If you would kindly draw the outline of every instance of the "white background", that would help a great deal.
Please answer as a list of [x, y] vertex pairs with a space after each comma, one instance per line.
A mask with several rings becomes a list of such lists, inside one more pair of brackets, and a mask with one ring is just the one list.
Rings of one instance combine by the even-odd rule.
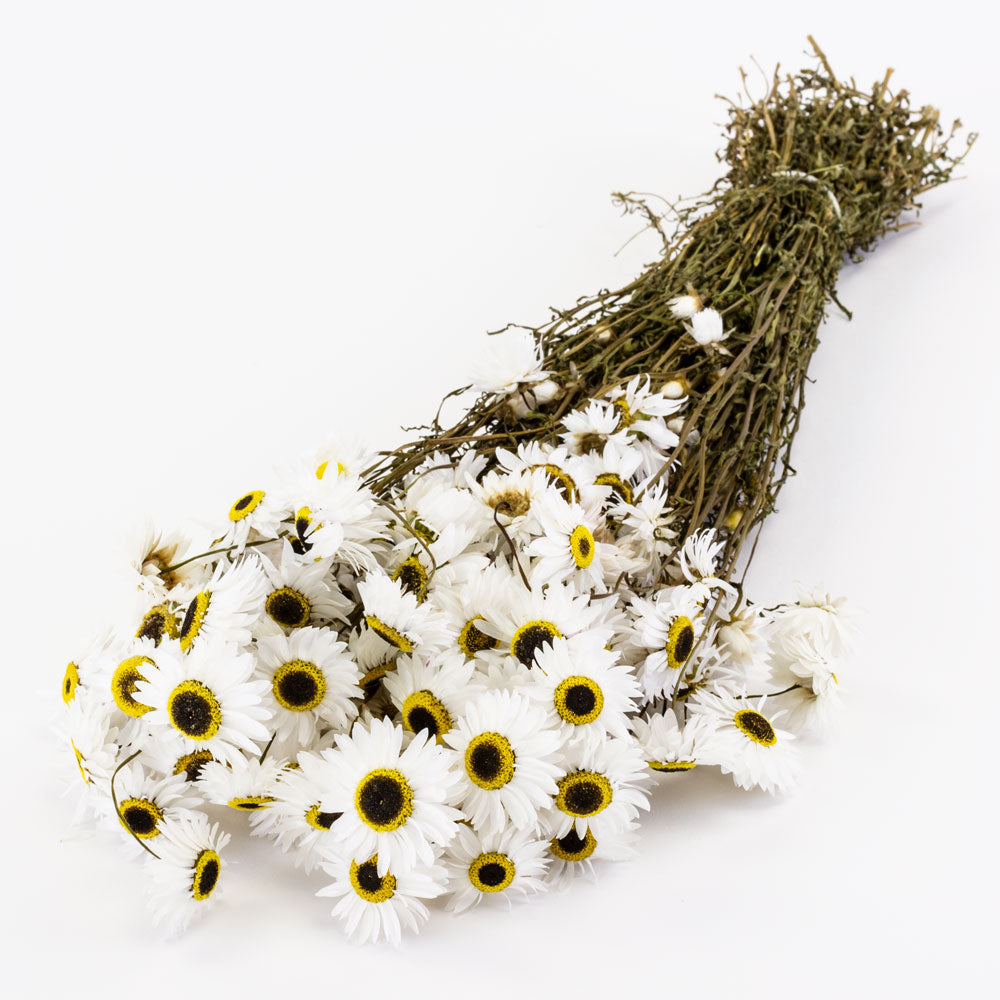
[[[886, 5], [837, 1], [806, 17], [803, 4], [664, 3], [32, 3], [3, 3], [0, 21], [0, 205], [3, 669], [2, 982], [8, 997], [219, 994], [466, 996], [982, 996], [995, 989], [997, 658], [997, 131], [995, 54], [988, 24], [971, 3]], [[397, 425], [425, 420], [491, 330], [628, 279], [657, 252], [649, 233], [613, 255], [638, 229], [609, 203], [613, 189], [695, 195], [715, 180], [723, 105], [712, 95], [737, 92], [741, 64], [758, 94], [764, 82], [749, 60], [798, 68], [811, 30], [840, 72], [867, 84], [893, 64], [898, 85], [985, 133], [958, 183], [928, 195], [922, 224], [889, 239], [869, 261], [843, 271], [839, 295], [856, 317], [826, 324], [795, 454], [797, 471], [766, 531], [750, 582], [764, 603], [791, 596], [796, 579], [851, 596], [863, 631], [843, 680], [848, 707], [837, 735], [809, 749], [805, 787], [786, 800], [740, 792], [719, 775], [697, 772], [659, 787], [639, 862], [612, 867], [600, 881], [511, 910], [436, 917], [398, 951], [347, 945], [310, 880], [237, 837], [225, 901], [178, 943], [152, 937], [136, 873], [105, 840], [65, 839], [71, 805], [59, 792], [71, 761], [47, 730], [64, 665], [95, 626], [119, 613], [127, 594], [116, 568], [123, 532], [144, 511], [166, 522], [223, 511], [272, 465], [339, 426], [366, 431], [379, 444], [399, 441]]]

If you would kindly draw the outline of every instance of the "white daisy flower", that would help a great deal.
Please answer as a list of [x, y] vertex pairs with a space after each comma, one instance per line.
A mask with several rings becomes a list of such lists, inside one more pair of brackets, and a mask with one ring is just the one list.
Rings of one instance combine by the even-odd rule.
[[794, 730], [807, 730], [822, 734], [829, 732], [841, 706], [839, 680], [835, 669], [839, 662], [832, 658], [829, 638], [820, 632], [793, 635], [784, 630], [773, 641], [770, 683], [783, 690], [781, 706], [786, 709], [785, 723]]
[[143, 748], [143, 764], [156, 774], [168, 776], [181, 776], [196, 791], [203, 767], [214, 759], [210, 751], [201, 749], [185, 750], [183, 741], [171, 739], [158, 739], [148, 741]]
[[255, 628], [258, 638], [264, 635], [275, 635], [310, 625], [325, 625], [335, 621], [346, 622], [351, 608], [351, 603], [335, 584], [331, 586], [326, 580], [331, 565], [328, 559], [303, 563], [298, 560], [289, 543], [283, 546], [280, 564], [276, 565], [265, 557], [260, 557], [267, 580], [262, 613]]
[[642, 454], [629, 441], [626, 435], [619, 435], [604, 444], [602, 448], [594, 450], [586, 456], [587, 475], [586, 480], [602, 491], [602, 499], [607, 507], [619, 501], [632, 505], [636, 492], [636, 476], [642, 463]]
[[787, 639], [808, 638], [819, 656], [829, 661], [835, 661], [847, 655], [850, 650], [851, 623], [845, 612], [846, 600], [842, 598], [832, 598], [821, 589], [802, 593], [796, 603], [782, 605], [771, 614], [769, 631], [777, 657], [794, 658], [794, 653], [789, 656], [783, 653], [783, 646]]
[[298, 768], [286, 767], [280, 771], [270, 789], [273, 799], [268, 808], [254, 812], [250, 818], [253, 835], [270, 837], [282, 851], [290, 854], [293, 863], [309, 873], [323, 857], [332, 857], [338, 848], [335, 826], [342, 813], [326, 809], [322, 799], [326, 766], [324, 759], [317, 752], [301, 752], [297, 759]]
[[290, 513], [282, 499], [274, 490], [252, 490], [239, 496], [233, 503], [228, 512], [228, 522], [225, 532], [216, 541], [217, 545], [235, 546], [237, 553], [242, 553], [250, 540], [272, 540], [279, 536], [281, 523]]
[[619, 428], [620, 415], [612, 404], [598, 400], [590, 400], [586, 406], [571, 412], [563, 418], [562, 423], [566, 430], [559, 436], [570, 453], [574, 455], [587, 455], [594, 452], [601, 452], [609, 440], [614, 440], [623, 446], [628, 444], [628, 435]]
[[586, 466], [581, 464], [579, 457], [571, 455], [565, 446], [553, 447], [545, 443], [533, 441], [519, 444], [516, 453], [500, 448], [496, 452], [496, 461], [503, 471], [510, 474], [516, 474], [525, 471], [542, 470], [569, 503], [581, 499], [581, 487], [580, 476]]
[[461, 815], [446, 803], [452, 795], [455, 776], [449, 769], [449, 754], [424, 735], [414, 736], [403, 749], [404, 730], [387, 720], [373, 720], [369, 729], [356, 724], [350, 735], [338, 734], [335, 738], [337, 749], [322, 752], [326, 764], [322, 802], [328, 811], [343, 813], [338, 825], [338, 839], [347, 855], [367, 858], [377, 853], [379, 876], [393, 868], [399, 872], [411, 870], [418, 860], [427, 865], [434, 864], [434, 845], [445, 845], [455, 833], [455, 822]]
[[376, 563], [374, 545], [385, 536], [388, 513], [376, 504], [371, 492], [353, 475], [337, 474], [320, 465], [324, 473], [296, 486], [297, 492], [290, 501], [294, 511], [294, 532], [290, 542], [293, 552], [303, 560], [332, 559], [346, 564], [356, 571], [371, 569]]
[[649, 772], [640, 749], [633, 739], [608, 738], [601, 744], [590, 747], [571, 748], [562, 776], [558, 780], [555, 802], [547, 817], [552, 837], [563, 838], [573, 829], [582, 840], [591, 829], [599, 842], [604, 835], [621, 833], [637, 818], [639, 809], [649, 810], [647, 786]]
[[339, 477], [343, 476], [359, 479], [368, 467], [376, 461], [377, 455], [367, 442], [358, 436], [345, 432], [331, 436], [307, 453], [283, 479], [287, 482], [318, 480], [325, 481], [328, 476]]
[[666, 420], [684, 406], [684, 400], [668, 398], [661, 393], [651, 391], [649, 377], [637, 375], [624, 386], [617, 387], [607, 394], [619, 416], [618, 430], [627, 429], [632, 435], [643, 435], [651, 440], [660, 449], [672, 449], [678, 442], [677, 436], [667, 428]]
[[496, 545], [502, 541], [496, 522], [501, 524], [509, 537], [519, 542], [527, 540], [540, 532], [537, 514], [538, 503], [549, 492], [549, 477], [543, 469], [524, 469], [514, 473], [500, 473], [494, 470], [487, 472], [479, 482], [469, 481], [468, 488], [472, 495], [479, 503], [477, 510], [477, 535], [491, 539]]
[[457, 799], [463, 811], [476, 828], [485, 834], [500, 833], [508, 824], [518, 830], [537, 831], [539, 823], [538, 811], [549, 806], [556, 792], [555, 779], [560, 772], [560, 741], [556, 730], [547, 727], [545, 713], [522, 694], [510, 691], [488, 691], [469, 703], [454, 728], [443, 737], [458, 757], [455, 764], [461, 776]]
[[598, 539], [602, 529], [600, 509], [592, 506], [586, 510], [577, 503], [568, 503], [557, 493], [549, 493], [537, 507], [539, 525], [543, 533], [528, 545], [526, 553], [537, 559], [532, 576], [546, 583], [572, 581], [579, 590], [598, 590], [603, 588], [607, 576], [613, 573], [616, 553], [614, 546]]
[[334, 880], [315, 894], [339, 900], [331, 912], [343, 925], [349, 937], [361, 943], [374, 942], [384, 939], [397, 946], [400, 942], [403, 927], [415, 934], [430, 915], [422, 900], [435, 898], [444, 892], [446, 875], [444, 868], [432, 862], [415, 864], [409, 868], [398, 872], [392, 868], [385, 868], [377, 855], [364, 857], [358, 856], [350, 858], [333, 857], [322, 864], [324, 869]]
[[799, 767], [799, 752], [793, 734], [774, 725], [785, 713], [781, 711], [772, 714], [766, 704], [767, 698], [742, 699], [722, 690], [714, 692], [704, 690], [699, 692], [687, 703], [692, 716], [704, 716], [716, 725], [702, 747], [702, 762], [720, 766], [723, 772], [732, 774], [735, 783], [746, 790], [758, 786], [773, 794], [791, 788], [796, 781]]
[[631, 718], [630, 724], [649, 767], [658, 772], [674, 773], [690, 771], [703, 761], [702, 746], [714, 730], [715, 726], [710, 718], [701, 715], [691, 716], [681, 728], [673, 710], [668, 709], [663, 713], [652, 713], [647, 720], [640, 717]]
[[251, 639], [251, 627], [258, 619], [262, 611], [267, 582], [257, 556], [251, 556], [232, 564], [221, 562], [208, 585], [193, 597], [184, 613], [178, 632], [181, 648], [187, 652], [196, 642], [230, 642], [240, 646], [247, 645]]
[[269, 809], [274, 801], [274, 785], [285, 763], [270, 755], [263, 761], [259, 758], [237, 758], [230, 764], [213, 761], [205, 764], [200, 773], [198, 787], [206, 801], [244, 812], [253, 813]]
[[103, 686], [106, 680], [106, 664], [109, 657], [113, 659], [122, 646], [113, 629], [107, 629], [97, 634], [84, 646], [85, 651], [82, 655], [67, 663], [60, 690], [63, 702], [68, 705], [77, 695], [78, 691], [83, 695], [90, 695], [91, 689]]
[[531, 332], [520, 330], [510, 330], [488, 339], [470, 369], [469, 378], [472, 388], [480, 392], [499, 394], [505, 394], [513, 392], [523, 385], [531, 385], [547, 379], [551, 373], [543, 369], [538, 345]]
[[103, 799], [103, 825], [106, 829], [123, 834], [122, 841], [127, 854], [137, 857], [143, 853], [136, 840], [155, 848], [157, 840], [161, 835], [164, 822], [176, 819], [196, 808], [201, 802], [200, 796], [194, 794], [184, 775], [169, 775], [162, 777], [146, 771], [140, 762], [136, 760], [123, 766], [115, 777], [114, 789], [117, 802], [117, 811], [110, 795]]
[[688, 664], [698, 638], [700, 626], [700, 610], [683, 588], [669, 588], [658, 592], [652, 601], [635, 597], [631, 603], [636, 643], [652, 651], [647, 655], [644, 666], [647, 672], [666, 676], [665, 683], [672, 684], [680, 670]]
[[598, 841], [591, 829], [582, 837], [572, 828], [561, 838], [552, 838], [548, 844], [548, 862], [547, 882], [555, 888], [565, 890], [579, 877], [594, 879], [593, 862], [602, 860], [613, 861], [627, 861], [637, 856], [638, 824], [631, 821], [624, 830], [614, 833], [606, 831]]
[[534, 682], [527, 693], [546, 709], [551, 726], [558, 729], [565, 745], [581, 742], [591, 746], [601, 742], [609, 735], [625, 739], [629, 737], [627, 715], [635, 711], [641, 692], [629, 668], [618, 663], [619, 654], [604, 648], [607, 636], [601, 629], [567, 639], [557, 639], [539, 650], [535, 658]]
[[361, 671], [347, 652], [347, 645], [330, 629], [307, 626], [295, 630], [289, 635], [262, 636], [257, 642], [257, 676], [268, 684], [263, 703], [271, 712], [276, 744], [283, 748], [305, 746], [318, 728], [346, 729], [358, 712], [353, 700], [362, 697], [360, 685]]
[[714, 308], [704, 308], [693, 314], [685, 325], [687, 331], [697, 343], [703, 346], [723, 341], [729, 336], [728, 332], [724, 331], [722, 317]]
[[557, 638], [570, 636], [602, 624], [611, 612], [612, 601], [595, 600], [575, 592], [574, 587], [554, 582], [543, 588], [543, 580], [533, 580], [531, 589], [521, 588], [511, 592], [508, 607], [497, 609], [494, 619], [481, 622], [481, 631], [499, 640], [503, 648], [527, 667], [532, 666], [537, 651]]
[[395, 670], [385, 676], [384, 683], [406, 729], [413, 733], [426, 732], [440, 744], [464, 710], [467, 703], [482, 691], [482, 685], [476, 676], [474, 663], [467, 661], [463, 653], [457, 651], [425, 660], [421, 657], [402, 655], [397, 658]]
[[448, 631], [443, 617], [430, 606], [419, 604], [415, 596], [404, 591], [401, 583], [379, 573], [371, 573], [357, 586], [365, 611], [365, 621], [369, 629], [387, 643], [404, 653], [411, 653], [417, 650], [424, 654], [429, 654], [444, 647], [447, 643]]
[[[480, 626], [483, 622], [498, 620], [511, 603], [510, 594], [523, 588], [523, 583], [513, 575], [504, 563], [491, 563], [481, 556], [468, 566], [472, 571], [467, 577], [454, 581], [454, 585], [435, 587], [429, 597], [430, 603], [445, 615], [455, 638], [453, 644], [467, 659], [474, 659], [477, 655], [495, 650], [500, 646], [500, 640], [482, 630]], [[447, 575], [447, 569], [441, 571], [442, 583]]]
[[157, 651], [156, 668], [135, 685], [135, 701], [150, 707], [147, 719], [150, 726], [182, 747], [180, 753], [202, 750], [223, 763], [239, 764], [241, 750], [256, 756], [260, 750], [255, 740], [267, 740], [269, 733], [262, 723], [270, 720], [270, 714], [261, 704], [265, 683], [253, 679], [254, 658], [231, 645], [199, 643], [186, 655], [166, 644]]
[[94, 698], [86, 698], [80, 693], [67, 706], [59, 721], [57, 729], [72, 751], [79, 777], [84, 784], [102, 794], [109, 792], [110, 779], [115, 767], [119, 749], [117, 728], [113, 723], [112, 708]]
[[144, 866], [147, 882], [147, 889], [155, 923], [162, 926], [168, 934], [182, 932], [196, 915], [202, 915], [216, 899], [223, 866], [221, 852], [229, 841], [229, 835], [220, 830], [218, 824], [210, 826], [208, 819], [201, 813], [189, 813], [174, 820], [164, 820], [156, 845], [158, 858], [148, 858]]
[[673, 550], [677, 534], [673, 526], [673, 512], [668, 506], [667, 484], [659, 482], [645, 489], [633, 503], [628, 503], [615, 496], [609, 508], [609, 517], [618, 524], [617, 541], [620, 554], [633, 562], [632, 573], [641, 572], [646, 575], [649, 582], [660, 573], [664, 559]]
[[464, 825], [446, 851], [444, 861], [448, 874], [449, 898], [446, 908], [458, 914], [485, 899], [491, 902], [502, 900], [509, 906], [511, 902], [546, 889], [544, 878], [548, 843], [537, 839], [528, 831], [512, 829], [482, 836]]
[[189, 536], [179, 530], [164, 531], [156, 528], [149, 518], [133, 527], [127, 544], [128, 562], [135, 575], [136, 587], [153, 601], [182, 600], [203, 586], [210, 574], [210, 565], [204, 560], [187, 561], [198, 552]]

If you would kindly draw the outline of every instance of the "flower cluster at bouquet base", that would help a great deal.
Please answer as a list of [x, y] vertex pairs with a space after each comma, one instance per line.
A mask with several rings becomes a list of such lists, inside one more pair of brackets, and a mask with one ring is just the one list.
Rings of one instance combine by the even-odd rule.
[[[681, 781], [695, 768], [719, 768], [741, 787], [783, 792], [797, 781], [800, 733], [827, 727], [838, 699], [837, 665], [848, 649], [840, 602], [818, 592], [767, 610], [747, 602], [733, 583], [716, 575], [722, 543], [711, 528], [680, 538], [663, 474], [687, 400], [673, 382], [656, 390], [648, 377], [636, 377], [563, 417], [557, 439], [453, 456], [431, 455], [396, 486], [377, 496], [363, 478], [373, 455], [335, 441], [235, 498], [204, 554], [178, 534], [141, 534], [131, 560], [142, 605], [126, 633], [104, 635], [65, 669], [62, 723], [80, 816], [119, 840], [124, 864], [141, 864], [155, 921], [175, 932], [225, 894], [228, 830], [241, 822], [274, 845], [275, 863], [302, 867], [349, 936], [361, 941], [397, 940], [429, 919], [432, 899], [449, 911], [520, 902], [636, 856], [654, 784]], [[537, 392], [548, 376], [522, 338], [497, 343], [476, 388], [516, 399]]]

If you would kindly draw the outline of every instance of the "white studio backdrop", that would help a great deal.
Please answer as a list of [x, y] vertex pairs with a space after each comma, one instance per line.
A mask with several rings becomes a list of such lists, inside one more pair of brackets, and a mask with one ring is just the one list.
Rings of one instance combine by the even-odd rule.
[[[469, 996], [635, 993], [760, 997], [988, 995], [996, 969], [995, 718], [998, 701], [995, 580], [997, 119], [989, 17], [970, 3], [900, 9], [851, 1], [806, 17], [800, 5], [605, 3], [418, 4], [6, 3], [0, 10], [0, 321], [3, 339], [3, 602], [6, 651], [3, 926], [0, 978], [8, 997], [139, 995], [149, 999], [220, 990]], [[638, 862], [608, 867], [598, 884], [456, 919], [442, 913], [398, 950], [348, 945], [309, 879], [242, 835], [230, 847], [226, 899], [182, 939], [165, 945], [151, 931], [136, 871], [105, 838], [66, 839], [70, 802], [59, 795], [73, 762], [49, 733], [64, 664], [93, 629], [122, 612], [128, 593], [117, 564], [127, 527], [146, 512], [164, 524], [221, 511], [277, 463], [341, 426], [393, 445], [459, 383], [485, 332], [515, 320], [535, 323], [587, 291], [623, 284], [656, 255], [656, 239], [638, 229], [610, 205], [613, 189], [695, 195], [716, 180], [724, 106], [712, 95], [737, 92], [742, 64], [756, 94], [765, 82], [753, 65], [800, 68], [812, 31], [839, 72], [867, 83], [893, 64], [898, 85], [984, 133], [959, 182], [927, 196], [921, 225], [894, 235], [863, 265], [845, 268], [838, 293], [856, 317], [827, 321], [794, 457], [798, 471], [765, 529], [749, 593], [766, 604], [792, 596], [796, 580], [850, 596], [862, 631], [844, 681], [847, 706], [838, 734], [809, 748], [803, 789], [782, 800], [737, 790], [727, 778], [701, 771], [659, 784]]]

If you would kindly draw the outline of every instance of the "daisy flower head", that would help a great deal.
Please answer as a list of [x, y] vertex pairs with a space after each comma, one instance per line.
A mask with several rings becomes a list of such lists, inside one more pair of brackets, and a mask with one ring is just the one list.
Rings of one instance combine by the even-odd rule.
[[[482, 624], [498, 620], [511, 603], [511, 594], [523, 589], [523, 583], [513, 575], [504, 563], [491, 563], [483, 556], [474, 563], [470, 564], [474, 570], [467, 578], [455, 582], [455, 586], [444, 586], [431, 593], [430, 602], [444, 614], [450, 627], [449, 633], [455, 636], [449, 648], [456, 649], [470, 660], [498, 649], [501, 644], [498, 638], [483, 631]], [[441, 573], [447, 573], [447, 567]]]
[[289, 854], [294, 864], [309, 873], [322, 858], [334, 856], [338, 847], [336, 824], [342, 813], [327, 809], [322, 799], [327, 764], [319, 752], [304, 752], [298, 754], [297, 767], [286, 767], [280, 770], [271, 786], [272, 800], [267, 808], [251, 813], [250, 821], [253, 835], [270, 837], [282, 851]]
[[449, 755], [425, 734], [412, 737], [404, 748], [404, 730], [387, 719], [373, 720], [369, 727], [356, 723], [350, 735], [338, 734], [335, 738], [336, 748], [322, 752], [326, 765], [322, 801], [327, 811], [343, 813], [337, 824], [338, 839], [344, 853], [355, 858], [378, 855], [377, 868], [380, 877], [392, 868], [398, 872], [411, 870], [418, 861], [429, 866], [435, 861], [434, 845], [445, 845], [454, 834], [459, 813], [447, 803], [452, 796], [455, 777], [450, 768]]
[[400, 581], [394, 581], [384, 574], [376, 572], [368, 575], [358, 586], [368, 628], [388, 644], [403, 653], [418, 651], [423, 654], [431, 654], [447, 645], [448, 630], [442, 615], [427, 604], [421, 605], [413, 594], [407, 592]]
[[595, 452], [601, 452], [610, 439], [624, 446], [628, 444], [627, 434], [619, 428], [620, 413], [611, 403], [598, 400], [590, 400], [587, 405], [566, 415], [562, 421], [565, 431], [559, 436], [571, 455], [588, 455]]
[[289, 635], [281, 634], [261, 637], [257, 644], [256, 676], [267, 684], [263, 703], [270, 712], [277, 746], [296, 749], [307, 744], [318, 727], [344, 730], [357, 714], [355, 700], [363, 696], [359, 684], [362, 674], [357, 664], [347, 651], [347, 645], [329, 628], [306, 626], [295, 630]]
[[683, 407], [685, 401], [667, 397], [651, 390], [649, 376], [636, 375], [624, 386], [618, 386], [607, 395], [619, 414], [619, 430], [629, 430], [630, 434], [646, 436], [660, 449], [673, 448], [677, 442], [677, 435], [667, 429], [666, 419]]
[[72, 751], [76, 765], [76, 772], [85, 786], [102, 794], [108, 790], [119, 752], [118, 731], [113, 722], [113, 708], [99, 699], [78, 695], [66, 707], [57, 727], [60, 734]]
[[266, 580], [262, 614], [255, 625], [256, 636], [283, 634], [309, 625], [325, 625], [335, 621], [345, 622], [352, 605], [336, 584], [327, 581], [331, 564], [328, 559], [301, 563], [289, 543], [283, 545], [280, 563], [276, 565], [264, 556], [260, 556]]
[[846, 656], [850, 651], [850, 633], [853, 628], [845, 610], [846, 601], [843, 597], [833, 598], [818, 588], [812, 591], [803, 591], [796, 603], [782, 605], [772, 613], [770, 620], [770, 631], [773, 645], [778, 656], [787, 659], [795, 659], [795, 652], [787, 653], [784, 648], [787, 642], [803, 636], [809, 640], [817, 655], [831, 662]]
[[63, 703], [67, 705], [76, 698], [77, 694], [88, 694], [90, 689], [96, 685], [101, 686], [106, 679], [105, 665], [109, 657], [114, 658], [116, 650], [122, 647], [113, 629], [108, 629], [96, 634], [84, 647], [85, 651], [82, 655], [67, 663], [60, 688]]
[[590, 830], [598, 841], [608, 835], [620, 834], [637, 818], [639, 809], [649, 810], [647, 785], [649, 781], [649, 772], [640, 749], [634, 740], [610, 737], [603, 742], [592, 747], [570, 748], [561, 778], [557, 779], [557, 792], [554, 804], [547, 816], [550, 836], [563, 839], [572, 829], [582, 840]]
[[549, 806], [556, 791], [555, 779], [560, 773], [561, 752], [559, 734], [547, 725], [545, 713], [523, 694], [516, 691], [487, 691], [471, 702], [452, 730], [445, 735], [445, 742], [454, 750], [457, 759], [454, 766], [462, 771], [457, 800], [468, 819], [483, 835], [496, 834], [509, 825], [519, 830], [536, 831], [539, 825], [539, 811]]
[[314, 475], [295, 487], [297, 491], [288, 501], [294, 512], [291, 549], [302, 560], [332, 559], [346, 564], [356, 571], [371, 569], [375, 564], [375, 549], [379, 541], [385, 537], [388, 513], [377, 505], [371, 492], [355, 475], [335, 472], [321, 465], [322, 475]]
[[824, 734], [830, 731], [841, 705], [839, 679], [836, 670], [839, 661], [832, 658], [829, 639], [821, 634], [811, 633], [792, 635], [786, 631], [779, 634], [772, 645], [770, 682], [785, 691], [782, 704], [787, 711], [784, 722], [795, 731], [806, 730]]
[[415, 656], [401, 655], [396, 660], [396, 669], [385, 676], [384, 684], [400, 716], [403, 726], [412, 733], [425, 732], [440, 744], [451, 729], [469, 701], [482, 691], [482, 685], [476, 675], [475, 664], [467, 660], [463, 653], [456, 651], [426, 659]]
[[184, 742], [170, 738], [150, 740], [144, 745], [142, 759], [144, 766], [156, 774], [164, 776], [179, 776], [190, 786], [195, 794], [199, 794], [197, 784], [205, 765], [214, 759], [210, 751], [201, 749], [189, 750], [185, 749]]
[[625, 739], [629, 737], [627, 715], [635, 710], [641, 692], [630, 669], [618, 663], [619, 654], [605, 648], [606, 633], [599, 630], [580, 634], [569, 639], [557, 639], [537, 652], [529, 694], [546, 710], [552, 727], [558, 729], [565, 744], [581, 742], [591, 746], [601, 742], [609, 735]]
[[525, 551], [536, 560], [533, 575], [543, 582], [572, 582], [580, 591], [601, 589], [610, 570], [615, 556], [614, 546], [598, 540], [601, 517], [599, 507], [586, 509], [576, 503], [569, 503], [556, 493], [549, 493], [538, 506], [538, 521], [542, 533], [529, 544]]
[[237, 553], [242, 553], [250, 540], [258, 541], [275, 539], [279, 536], [281, 522], [290, 513], [278, 493], [272, 490], [251, 490], [242, 494], [234, 500], [228, 512], [226, 530], [217, 540], [218, 545], [235, 546]]
[[509, 394], [523, 386], [528, 386], [544, 381], [551, 373], [543, 369], [539, 346], [531, 332], [523, 330], [508, 330], [489, 339], [470, 369], [469, 378], [472, 388], [480, 392], [496, 394]]
[[178, 646], [165, 646], [157, 651], [155, 669], [144, 670], [144, 677], [135, 684], [135, 700], [150, 708], [147, 718], [149, 726], [162, 739], [173, 742], [180, 754], [202, 751], [221, 762], [239, 765], [241, 750], [256, 756], [260, 750], [256, 741], [267, 741], [269, 734], [263, 723], [270, 721], [270, 714], [261, 704], [266, 685], [253, 679], [254, 658], [228, 643], [199, 643], [187, 654], [182, 654]]
[[284, 763], [269, 754], [266, 759], [237, 757], [232, 763], [211, 762], [206, 763], [200, 773], [199, 790], [207, 802], [244, 812], [253, 813], [268, 809], [274, 801], [274, 786]]
[[638, 823], [631, 822], [620, 832], [605, 832], [599, 841], [591, 829], [582, 837], [572, 828], [562, 837], [553, 837], [548, 843], [548, 883], [559, 890], [565, 890], [579, 877], [594, 879], [593, 863], [597, 861], [629, 861], [637, 855]]
[[691, 770], [703, 761], [702, 748], [705, 742], [714, 731], [715, 726], [711, 717], [699, 715], [690, 717], [681, 727], [673, 710], [668, 709], [663, 713], [653, 713], [646, 719], [637, 716], [629, 721], [648, 766], [653, 770], [662, 773], [683, 773]]
[[488, 472], [478, 481], [471, 481], [468, 488], [478, 503], [476, 510], [478, 534], [496, 544], [502, 541], [497, 523], [501, 524], [509, 536], [517, 541], [525, 541], [540, 532], [537, 511], [539, 502], [550, 490], [549, 477], [543, 469], [523, 469], [513, 473], [503, 473], [492, 470]]
[[665, 683], [672, 684], [678, 672], [686, 667], [694, 651], [700, 631], [700, 609], [682, 588], [668, 588], [657, 593], [653, 600], [634, 598], [631, 606], [634, 617], [634, 626], [638, 643], [651, 651], [647, 656], [644, 665], [645, 670], [652, 674], [665, 677]]
[[693, 584], [705, 583], [707, 585], [724, 583], [714, 575], [720, 558], [725, 548], [725, 540], [719, 540], [713, 527], [694, 532], [686, 538], [678, 556], [680, 569], [684, 579]]
[[209, 575], [209, 564], [202, 560], [187, 561], [197, 551], [189, 537], [179, 530], [165, 531], [158, 529], [148, 518], [134, 526], [127, 543], [127, 559], [134, 576], [137, 589], [153, 601], [182, 600], [203, 586]]
[[576, 634], [603, 624], [611, 612], [613, 601], [595, 600], [577, 592], [571, 585], [553, 582], [544, 587], [545, 580], [531, 578], [531, 589], [521, 587], [511, 591], [508, 606], [498, 609], [493, 618], [478, 625], [481, 631], [497, 639], [504, 652], [513, 656], [526, 667], [532, 667], [538, 650], [556, 639]]
[[687, 704], [693, 717], [704, 716], [713, 727], [701, 750], [702, 763], [718, 765], [724, 773], [731, 774], [735, 783], [746, 790], [758, 786], [771, 794], [787, 790], [796, 783], [800, 758], [793, 734], [774, 725], [785, 713], [780, 710], [774, 713], [767, 704], [767, 696], [750, 699], [737, 697], [724, 690], [701, 690]]
[[495, 903], [501, 900], [508, 906], [514, 901], [546, 889], [544, 879], [548, 844], [529, 831], [509, 828], [501, 832], [481, 834], [464, 825], [445, 852], [444, 863], [448, 873], [449, 898], [446, 908], [458, 914], [484, 900]]
[[202, 813], [191, 812], [172, 820], [164, 820], [156, 845], [158, 857], [147, 859], [144, 866], [148, 894], [156, 925], [161, 925], [167, 934], [174, 934], [184, 930], [195, 916], [203, 915], [216, 900], [223, 867], [221, 853], [230, 839], [216, 824], [212, 826]]
[[574, 502], [580, 498], [580, 488], [579, 479], [582, 468], [578, 457], [570, 455], [566, 447], [562, 446], [556, 447], [535, 441], [519, 444], [515, 453], [502, 448], [497, 448], [496, 459], [499, 467], [509, 474], [540, 470], [544, 472], [551, 482], [568, 502]]
[[232, 563], [221, 562], [206, 587], [194, 595], [184, 612], [178, 631], [178, 636], [182, 650], [187, 651], [197, 642], [230, 642], [242, 647], [251, 641], [251, 627], [261, 615], [267, 584], [257, 555]]
[[711, 308], [703, 308], [693, 314], [685, 325], [685, 329], [696, 342], [703, 346], [718, 343], [728, 338], [729, 334], [724, 330], [721, 314]]
[[620, 435], [604, 443], [603, 448], [592, 452], [586, 456], [587, 475], [585, 481], [601, 491], [600, 494], [606, 508], [620, 501], [632, 505], [637, 491], [636, 477], [642, 463], [642, 455], [636, 448], [630, 445], [627, 439]]
[[399, 946], [403, 929], [416, 933], [429, 917], [429, 912], [422, 900], [436, 898], [445, 891], [446, 872], [443, 867], [432, 862], [419, 863], [400, 871], [382, 866], [377, 855], [368, 856], [342, 857], [335, 855], [322, 863], [322, 867], [334, 881], [317, 891], [316, 895], [338, 899], [332, 913], [343, 925], [349, 937], [359, 943], [373, 943], [384, 940]]
[[118, 808], [109, 794], [104, 800], [104, 826], [108, 829], [124, 834], [122, 839], [126, 852], [134, 857], [143, 853], [136, 841], [153, 846], [162, 833], [164, 823], [181, 817], [200, 806], [201, 798], [194, 793], [183, 775], [160, 776], [147, 771], [139, 761], [135, 760], [122, 766], [115, 776], [115, 794]]

